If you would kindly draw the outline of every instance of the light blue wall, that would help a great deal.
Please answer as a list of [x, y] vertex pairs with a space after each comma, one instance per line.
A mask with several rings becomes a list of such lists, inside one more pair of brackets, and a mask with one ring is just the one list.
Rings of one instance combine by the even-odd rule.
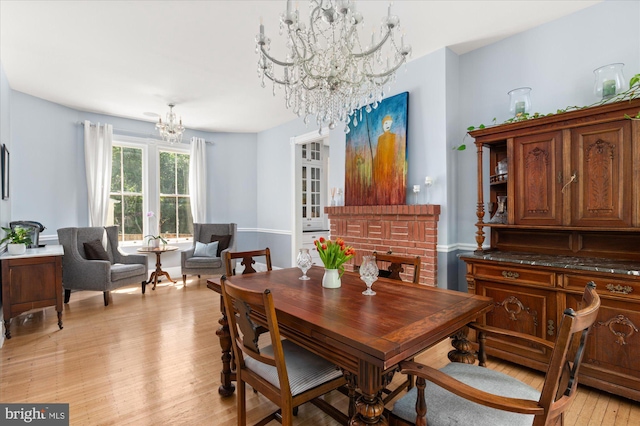
[[313, 131], [313, 127], [306, 127], [301, 119], [296, 119], [288, 123], [257, 134], [257, 207], [258, 211], [257, 224], [259, 235], [257, 242], [257, 247], [270, 247], [273, 265], [277, 267], [291, 267], [291, 235], [293, 223], [292, 212], [292, 160], [290, 138]]
[[[606, 1], [573, 14], [460, 56], [459, 105], [460, 116], [457, 134], [453, 135], [460, 143], [469, 125], [490, 124], [494, 116], [499, 124], [509, 118], [509, 90], [524, 86], [531, 87], [532, 112], [549, 113], [572, 105], [585, 106], [597, 101], [593, 92], [594, 77], [593, 70], [603, 65], [618, 62], [625, 63], [624, 72], [627, 80], [634, 74], [640, 73], [640, 1]], [[458, 228], [457, 240], [466, 251], [475, 248], [476, 196], [476, 154], [472, 139], [467, 138], [468, 150], [458, 153], [456, 170], [458, 182], [456, 192], [458, 200], [457, 218]], [[460, 289], [466, 289], [466, 283], [460, 281]]]
[[[12, 151], [11, 144], [11, 124], [10, 119], [11, 115], [10, 111], [11, 91], [7, 77], [1, 63], [0, 64], [0, 144], [6, 144], [10, 152]], [[4, 200], [0, 200], [0, 226], [7, 227], [11, 219], [11, 198]], [[3, 326], [0, 326], [0, 349], [3, 345], [4, 341], [4, 335], [5, 331]], [[0, 316], [3, 316], [2, 297], [0, 293]], [[5, 232], [0, 230], [0, 235], [4, 236]]]
[[[88, 226], [87, 194], [84, 161], [83, 128], [79, 123], [85, 120], [113, 124], [114, 133], [132, 136], [155, 135], [154, 123], [78, 111], [13, 90], [11, 99], [12, 135], [13, 144], [12, 163], [16, 170], [25, 171], [12, 180], [12, 218], [41, 221], [48, 228], [42, 236], [54, 236], [58, 228], [69, 226]], [[240, 228], [256, 229], [255, 183], [256, 179], [256, 134], [246, 134], [212, 133], [187, 130], [184, 140], [197, 136], [213, 143], [207, 145], [208, 221], [226, 222], [234, 219]]]
[[58, 228], [73, 226], [87, 226], [88, 220], [83, 150], [80, 136], [83, 132], [78, 123], [78, 111], [19, 92], [13, 90], [11, 103], [12, 151], [11, 155], [12, 177], [11, 183], [12, 215], [13, 220], [33, 220], [43, 223], [47, 228], [42, 235], [55, 235]]
[[[0, 64], [0, 145], [6, 144], [10, 153], [12, 152], [11, 143], [11, 123], [10, 119], [11, 115], [10, 111], [11, 91], [7, 77], [1, 63]], [[7, 227], [9, 222], [11, 221], [11, 198], [4, 200], [0, 200], [0, 226]], [[0, 234], [5, 235], [2, 231]]]

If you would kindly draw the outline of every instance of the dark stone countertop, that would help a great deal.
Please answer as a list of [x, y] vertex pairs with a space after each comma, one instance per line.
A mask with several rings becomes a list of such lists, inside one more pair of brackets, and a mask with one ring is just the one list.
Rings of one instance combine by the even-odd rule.
[[469, 259], [488, 260], [516, 264], [536, 266], [544, 266], [556, 268], [617, 274], [637, 276], [640, 276], [640, 262], [628, 260], [621, 260], [602, 258], [596, 258], [565, 256], [530, 253], [524, 253], [500, 251], [488, 251], [483, 253], [476, 253], [472, 252], [459, 254], [458, 257], [462, 259], [468, 258]]

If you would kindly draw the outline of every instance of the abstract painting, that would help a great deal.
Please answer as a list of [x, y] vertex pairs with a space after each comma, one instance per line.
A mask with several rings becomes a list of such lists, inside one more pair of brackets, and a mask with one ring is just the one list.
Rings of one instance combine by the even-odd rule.
[[349, 124], [349, 131], [346, 136], [345, 193], [345, 206], [370, 205], [406, 205], [407, 145], [408, 113], [408, 91], [383, 100], [375, 109], [370, 107], [361, 108], [352, 115]]

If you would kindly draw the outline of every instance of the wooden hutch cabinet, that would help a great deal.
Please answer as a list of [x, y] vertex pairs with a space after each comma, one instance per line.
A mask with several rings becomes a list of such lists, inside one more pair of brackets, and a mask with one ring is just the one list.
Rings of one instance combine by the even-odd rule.
[[[483, 318], [486, 323], [500, 328], [527, 333], [554, 341], [563, 310], [570, 307], [577, 310], [586, 282], [595, 281], [602, 303], [598, 318], [589, 337], [580, 379], [581, 383], [640, 401], [640, 292], [640, 121], [625, 119], [624, 115], [635, 116], [640, 110], [640, 98], [471, 132], [476, 144], [478, 160], [477, 251], [461, 256], [466, 265], [469, 292], [494, 298], [495, 309]], [[546, 371], [543, 348], [524, 346], [508, 339], [492, 340], [491, 355]], [[484, 156], [488, 153], [490, 175], [487, 183], [483, 174]], [[485, 229], [490, 231], [490, 246], [485, 248]]]

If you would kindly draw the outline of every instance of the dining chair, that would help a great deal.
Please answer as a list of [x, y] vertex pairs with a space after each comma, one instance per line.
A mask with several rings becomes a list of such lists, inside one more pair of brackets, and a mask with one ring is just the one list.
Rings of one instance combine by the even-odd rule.
[[255, 273], [256, 271], [253, 266], [256, 263], [255, 258], [264, 257], [267, 271], [272, 271], [272, 266], [270, 252], [270, 248], [264, 248], [266, 249], [258, 250], [239, 252], [230, 251], [225, 253], [226, 276], [231, 276], [236, 274], [235, 267], [235, 259], [243, 259], [240, 263], [244, 268], [241, 274]]
[[402, 281], [401, 273], [405, 272], [405, 266], [413, 266], [413, 279], [410, 281], [414, 283], [419, 284], [421, 260], [419, 256], [411, 257], [413, 256], [402, 256], [389, 253], [385, 254], [374, 252], [373, 253], [377, 263], [384, 262], [383, 265], [387, 265], [386, 269], [379, 266], [379, 276]]
[[[228, 319], [236, 365], [237, 397], [237, 424], [244, 426], [247, 420], [245, 383], [251, 386], [278, 406], [278, 410], [268, 415], [256, 424], [263, 425], [272, 420], [278, 420], [285, 426], [292, 425], [293, 409], [300, 405], [313, 400], [319, 407], [330, 405], [319, 397], [345, 384], [346, 380], [337, 366], [288, 340], [282, 340], [272, 294], [270, 290], [260, 291], [245, 289], [235, 285], [224, 275], [221, 279], [221, 288]], [[259, 348], [258, 325], [252, 320], [254, 310], [265, 317], [272, 344]]]
[[[508, 425], [512, 426], [525, 425], [539, 426], [557, 424], [563, 424], [563, 413], [576, 397], [579, 371], [589, 330], [596, 319], [600, 305], [600, 299], [592, 281], [586, 285], [578, 311], [569, 308], [564, 311], [555, 343], [533, 336], [474, 323], [469, 326], [478, 332], [479, 351], [478, 355], [479, 365], [452, 362], [440, 370], [415, 362], [401, 362], [400, 367], [402, 373], [416, 375], [416, 387], [396, 402], [390, 415], [390, 425], [428, 425], [433, 426], [459, 424], [483, 426]], [[548, 366], [541, 392], [526, 384], [503, 373], [486, 368], [486, 336], [492, 334], [517, 339], [532, 347], [544, 347], [550, 351]]]
[[[400, 281], [403, 281], [400, 274], [405, 272], [405, 266], [409, 266], [413, 267], [413, 278], [411, 282], [418, 284], [420, 276], [420, 270], [421, 260], [419, 256], [402, 256], [389, 253], [385, 254], [373, 252], [374, 257], [380, 269], [380, 261], [386, 267], [379, 270], [379, 276]], [[407, 375], [407, 379], [393, 389], [386, 387], [382, 390], [384, 395], [383, 400], [385, 404], [393, 399], [405, 389], [409, 390], [413, 388], [414, 380], [413, 375]]]

